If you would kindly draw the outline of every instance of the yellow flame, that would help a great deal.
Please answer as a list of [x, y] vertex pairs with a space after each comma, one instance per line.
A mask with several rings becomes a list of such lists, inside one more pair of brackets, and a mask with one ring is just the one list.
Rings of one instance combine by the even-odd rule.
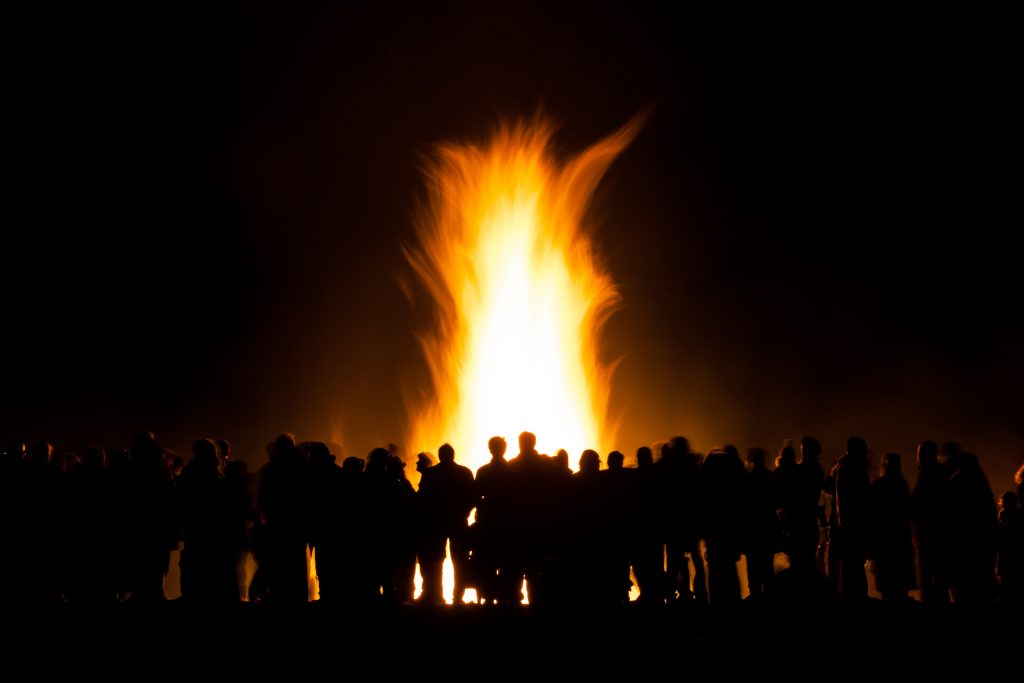
[[434, 450], [446, 440], [455, 447], [458, 460], [474, 469], [488, 461], [487, 440], [496, 434], [508, 438], [510, 457], [516, 453], [516, 435], [526, 429], [538, 435], [537, 450], [551, 454], [561, 447], [569, 451], [572, 463], [584, 448], [604, 448], [614, 438], [615, 424], [606, 419], [611, 367], [599, 359], [598, 332], [620, 299], [615, 284], [598, 262], [583, 223], [587, 205], [605, 170], [636, 134], [641, 122], [639, 116], [615, 133], [561, 164], [551, 153], [552, 125], [542, 122], [501, 127], [485, 146], [445, 144], [428, 167], [429, 200], [418, 220], [419, 245], [406, 251], [409, 261], [437, 305], [437, 326], [419, 338], [430, 366], [433, 396], [416, 400], [410, 443], [414, 449]]

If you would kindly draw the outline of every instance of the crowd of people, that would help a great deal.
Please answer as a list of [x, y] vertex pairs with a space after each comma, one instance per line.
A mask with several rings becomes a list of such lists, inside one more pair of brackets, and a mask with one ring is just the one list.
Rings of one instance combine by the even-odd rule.
[[[339, 464], [327, 445], [280, 435], [268, 448], [268, 462], [253, 473], [224, 440], [199, 439], [188, 463], [161, 447], [152, 433], [137, 434], [130, 449], [110, 452], [94, 446], [81, 455], [56, 453], [49, 443], [9, 443], [0, 462], [0, 533], [6, 553], [0, 565], [0, 602], [23, 604], [150, 604], [162, 601], [172, 551], [180, 546], [181, 600], [199, 604], [228, 604], [244, 600], [295, 605], [308, 600], [308, 557], [314, 556], [321, 603], [355, 605], [443, 602], [442, 568], [446, 555], [453, 562], [455, 603], [461, 603], [471, 588], [480, 604], [519, 604], [527, 592], [530, 605], [612, 605], [627, 602], [634, 587], [640, 603], [725, 606], [741, 602], [741, 574], [745, 574], [749, 601], [805, 596], [859, 602], [868, 600], [868, 570], [884, 603], [902, 603], [918, 587], [922, 603], [1021, 604], [1024, 587], [1024, 527], [1019, 488], [996, 499], [975, 455], [952, 444], [920, 443], [913, 484], [906, 479], [900, 454], [884, 454], [876, 480], [869, 477], [869, 448], [863, 439], [852, 437], [837, 464], [825, 470], [820, 443], [812, 437], [785, 443], [773, 460], [765, 450], [751, 447], [744, 456], [731, 444], [698, 455], [682, 436], [636, 452], [636, 466], [626, 467], [623, 453], [582, 452], [575, 473], [564, 449], [551, 457], [537, 452], [535, 435], [524, 431], [512, 458], [502, 437], [489, 440], [490, 461], [474, 472], [458, 463], [450, 444], [416, 458], [419, 486], [413, 487], [395, 447], [373, 449], [366, 458], [348, 457]], [[414, 597], [417, 564], [423, 591]]]

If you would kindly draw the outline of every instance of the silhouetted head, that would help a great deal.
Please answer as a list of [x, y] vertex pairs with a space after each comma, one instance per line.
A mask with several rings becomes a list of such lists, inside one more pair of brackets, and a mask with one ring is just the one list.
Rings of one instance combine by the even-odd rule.
[[938, 445], [933, 441], [922, 441], [917, 448], [917, 462], [921, 465], [931, 465], [938, 462]]
[[776, 461], [776, 467], [792, 465], [796, 463], [796, 451], [792, 443], [792, 441], [787, 439], [779, 451]]
[[166, 471], [172, 476], [177, 477], [181, 472], [185, 463], [182, 458], [172, 451], [167, 450], [162, 453], [162, 461], [164, 464]]
[[92, 470], [103, 469], [106, 465], [106, 453], [102, 446], [94, 445], [87, 449], [83, 460], [84, 464]]
[[386, 448], [375, 448], [369, 453], [367, 461], [366, 470], [367, 473], [381, 473], [385, 471], [390, 454]]
[[455, 452], [453, 447], [447, 443], [443, 443], [438, 450], [438, 456], [440, 463], [453, 463], [455, 460]]
[[284, 459], [289, 457], [296, 453], [297, 449], [294, 435], [290, 433], [282, 433], [275, 439], [273, 447], [273, 453], [277, 458]]
[[749, 448], [746, 455], [746, 461], [749, 465], [751, 469], [766, 469], [767, 453], [765, 449], [753, 447], [755, 448]]
[[644, 446], [638, 448], [636, 452], [637, 464], [639, 469], [644, 469], [653, 465], [653, 454], [651, 448]]
[[247, 463], [242, 460], [230, 460], [225, 467], [225, 478], [236, 480], [245, 480], [249, 473]]
[[867, 463], [868, 449], [866, 441], [860, 437], [854, 436], [849, 438], [847, 442], [846, 453], [850, 458], [859, 462]]
[[1000, 497], [999, 503], [1001, 510], [1011, 510], [1017, 508], [1019, 504], [1018, 496], [1015, 492], [1007, 491]]
[[822, 448], [820, 443], [816, 438], [809, 436], [804, 436], [800, 442], [800, 448], [802, 461], [806, 463], [813, 463], [818, 461], [822, 452]]
[[53, 445], [46, 441], [38, 441], [33, 444], [30, 460], [35, 464], [44, 465], [50, 461], [53, 453]]
[[390, 453], [386, 466], [388, 474], [397, 479], [405, 479], [404, 468], [405, 470], [405, 462], [399, 457]]
[[335, 463], [336, 459], [330, 452], [330, 450], [326, 443], [320, 442], [311, 442], [308, 446], [309, 457], [311, 465], [317, 465], [322, 466]]
[[343, 471], [350, 474], [358, 474], [362, 473], [364, 467], [364, 463], [363, 459], [353, 456], [349, 456], [344, 459], [342, 466]]
[[434, 464], [431, 454], [424, 452], [420, 452], [417, 456], [416, 467], [416, 471], [422, 473]]
[[109, 466], [114, 467], [122, 467], [128, 464], [131, 456], [129, 450], [125, 449], [118, 449], [111, 452], [109, 456]]
[[902, 460], [900, 454], [896, 453], [887, 453], [883, 456], [882, 465], [882, 472], [883, 476], [899, 476], [902, 472]]
[[523, 453], [533, 452], [536, 446], [536, 436], [530, 432], [524, 431], [518, 437], [520, 452]]
[[938, 452], [938, 457], [939, 461], [955, 469], [959, 466], [959, 460], [962, 453], [962, 447], [956, 442], [949, 441], [943, 443]]
[[586, 449], [581, 455], [579, 463], [579, 468], [581, 473], [591, 474], [600, 470], [600, 459], [598, 453], [590, 449]]
[[672, 454], [676, 456], [684, 456], [690, 454], [691, 450], [691, 446], [689, 442], [685, 437], [679, 436], [675, 436], [670, 439], [667, 445]]
[[204, 438], [194, 442], [192, 449], [193, 457], [192, 462], [196, 464], [201, 470], [212, 472], [217, 471], [219, 466], [219, 455], [217, 445], [213, 440]]
[[963, 452], [959, 457], [960, 469], [966, 471], [973, 473], [976, 472], [981, 472], [980, 461], [976, 454], [969, 452]]
[[17, 440], [15, 440], [8, 443], [5, 452], [6, 457], [11, 460], [22, 460], [25, 458], [26, 448], [24, 443]]
[[226, 462], [233, 459], [233, 453], [230, 442], [225, 439], [217, 439], [216, 442], [222, 459]]
[[507, 442], [502, 436], [494, 436], [489, 439], [488, 446], [489, 451], [493, 458], [498, 459], [503, 459], [507, 449]]
[[564, 449], [559, 449], [554, 457], [555, 466], [564, 471], [569, 471], [569, 457], [568, 452]]
[[138, 433], [134, 436], [131, 451], [132, 458], [148, 458], [160, 454], [162, 450], [156, 440], [155, 435], [151, 432], [147, 431]]
[[619, 471], [623, 469], [624, 463], [624, 454], [618, 451], [612, 451], [607, 458], [608, 469], [610, 470]]

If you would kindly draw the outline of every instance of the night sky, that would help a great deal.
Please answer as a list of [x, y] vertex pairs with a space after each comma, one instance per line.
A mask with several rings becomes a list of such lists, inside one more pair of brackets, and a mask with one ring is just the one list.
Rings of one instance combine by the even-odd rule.
[[980, 456], [999, 494], [1024, 456], [1021, 268], [1010, 235], [1022, 226], [1016, 201], [1020, 172], [1019, 43], [1008, 17], [927, 12], [857, 14], [844, 10], [691, 11], [626, 2], [616, 11], [591, 2], [526, 8], [520, 3], [423, 3], [417, 8], [241, 2], [194, 11], [130, 4], [102, 9], [25, 8], [9, 20], [6, 147], [9, 174], [3, 236], [4, 371], [0, 385], [0, 438], [49, 439], [76, 452], [95, 441], [119, 448], [143, 428], [183, 454], [198, 436], [228, 437], [253, 464], [276, 433], [341, 442], [347, 455], [403, 438], [403, 393], [427, 378], [414, 331], [431, 317], [400, 248], [414, 239], [412, 213], [423, 196], [422, 161], [441, 140], [482, 141], [499, 121], [543, 112], [559, 123], [558, 154], [576, 153], [649, 107], [647, 126], [606, 174], [590, 217], [598, 250], [621, 289], [624, 304], [604, 331], [606, 358], [620, 358], [611, 407], [624, 421], [618, 446], [625, 451], [682, 432], [702, 451], [720, 442], [776, 449], [784, 439], [815, 433], [824, 441], [826, 465], [841, 455], [846, 436], [862, 434], [877, 454], [896, 450], [910, 460], [919, 439], [957, 440]]

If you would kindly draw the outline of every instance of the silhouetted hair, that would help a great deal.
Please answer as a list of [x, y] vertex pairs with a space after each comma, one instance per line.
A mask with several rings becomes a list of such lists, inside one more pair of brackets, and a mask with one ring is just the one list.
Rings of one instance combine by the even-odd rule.
[[225, 439], [217, 439], [216, 441], [221, 457], [225, 460], [230, 460], [233, 454], [230, 442]]
[[767, 456], [765, 449], [754, 447], [747, 450], [746, 461], [756, 468], [761, 468], [766, 466]]
[[219, 453], [216, 443], [210, 439], [200, 439], [193, 443], [192, 449], [193, 457], [193, 461], [204, 469], [216, 470], [219, 465]]
[[853, 436], [848, 439], [847, 444], [846, 451], [848, 455], [854, 458], [863, 460], [867, 460], [868, 449], [866, 441], [862, 437]]
[[342, 469], [348, 473], [362, 473], [364, 466], [364, 460], [353, 455], [345, 458], [342, 464]]
[[519, 441], [520, 451], [523, 452], [532, 451], [536, 445], [536, 437], [532, 432], [524, 431], [519, 436]]
[[937, 462], [938, 452], [938, 446], [934, 441], [926, 440], [919, 444], [917, 452], [917, 459], [920, 464], [931, 464]]
[[622, 469], [624, 462], [624, 455], [618, 451], [612, 451], [608, 456], [607, 460], [608, 468], [615, 470]]
[[591, 449], [586, 449], [581, 455], [579, 463], [579, 468], [581, 472], [593, 472], [600, 469], [600, 461], [599, 454], [595, 451]]
[[455, 452], [453, 447], [447, 443], [443, 443], [438, 450], [438, 458], [441, 463], [450, 463], [455, 461]]
[[902, 460], [900, 454], [896, 453], [888, 453], [883, 457], [882, 466], [883, 475], [897, 475], [901, 474], [902, 466]]
[[38, 441], [33, 444], [30, 458], [32, 462], [39, 464], [45, 464], [49, 462], [53, 454], [53, 445], [46, 441]]
[[792, 444], [792, 440], [786, 440], [778, 453], [776, 460], [776, 466], [787, 464], [792, 464], [796, 462], [796, 451]]
[[391, 454], [386, 448], [375, 448], [369, 453], [367, 461], [366, 469], [369, 473], [371, 471], [380, 472], [385, 470], [388, 459]]
[[817, 461], [823, 451], [820, 442], [814, 437], [810, 436], [806, 436], [801, 439], [800, 443], [801, 453], [804, 460]]
[[666, 446], [675, 454], [683, 456], [688, 455], [691, 451], [691, 447], [689, 441], [685, 437], [679, 436], [675, 436], [670, 439]]
[[637, 449], [636, 455], [638, 467], [645, 467], [653, 464], [653, 454], [651, 448], [644, 446]]
[[106, 453], [102, 446], [97, 445], [93, 445], [86, 450], [83, 463], [92, 468], [103, 469], [106, 465]]
[[554, 459], [557, 465], [564, 470], [569, 470], [569, 459], [568, 452], [564, 449], [560, 449], [556, 454]]
[[507, 449], [507, 443], [503, 436], [494, 436], [489, 439], [488, 444], [488, 449], [492, 456], [503, 457]]
[[329, 448], [326, 443], [320, 442], [311, 442], [308, 447], [310, 462], [320, 464], [335, 462], [336, 458], [330, 452]]

